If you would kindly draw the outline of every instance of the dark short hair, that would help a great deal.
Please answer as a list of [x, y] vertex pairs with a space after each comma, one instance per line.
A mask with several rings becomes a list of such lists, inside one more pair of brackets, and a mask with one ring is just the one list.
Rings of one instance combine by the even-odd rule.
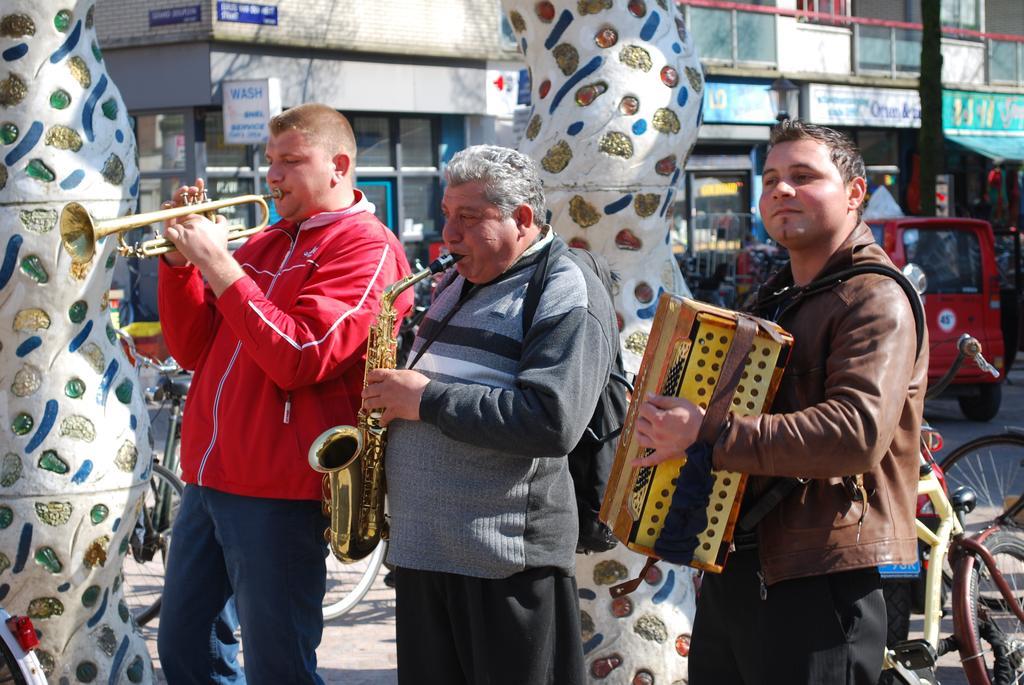
[[[768, 152], [778, 144], [803, 140], [811, 140], [824, 144], [829, 151], [831, 160], [839, 171], [844, 183], [848, 184], [856, 178], [866, 178], [866, 170], [863, 158], [858, 148], [849, 137], [831, 128], [814, 124], [798, 119], [786, 119], [772, 129], [768, 145]], [[858, 213], [858, 219], [862, 215], [864, 208], [863, 202]]]

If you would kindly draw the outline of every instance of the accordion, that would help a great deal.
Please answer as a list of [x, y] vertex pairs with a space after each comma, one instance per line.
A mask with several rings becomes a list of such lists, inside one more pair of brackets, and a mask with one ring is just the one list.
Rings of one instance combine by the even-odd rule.
[[[707, 410], [699, 438], [713, 443], [729, 410], [736, 415], [757, 415], [768, 409], [779, 384], [794, 338], [772, 322], [664, 293], [660, 299], [636, 382], [599, 516], [628, 548], [651, 557], [657, 557], [654, 547], [664, 524], [685, 457], [669, 460], [652, 467], [630, 467], [632, 461], [651, 452], [637, 446], [635, 426], [639, 409], [647, 393], [685, 398]], [[707, 526], [697, 537], [691, 567], [714, 572], [722, 571], [737, 519], [747, 475], [725, 471], [712, 471], [713, 485], [707, 510]]]

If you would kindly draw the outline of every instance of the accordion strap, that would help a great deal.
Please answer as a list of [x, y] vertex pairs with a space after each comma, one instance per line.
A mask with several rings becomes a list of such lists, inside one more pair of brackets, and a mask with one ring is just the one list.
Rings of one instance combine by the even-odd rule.
[[[753, 317], [739, 313], [737, 320], [737, 326], [732, 342], [723, 362], [720, 374], [700, 427], [697, 440], [712, 445], [716, 442], [728, 415], [730, 404], [743, 372], [744, 363], [748, 357], [759, 325]], [[617, 598], [635, 591], [646, 576], [650, 568], [656, 564], [659, 559], [649, 556], [643, 568], [637, 577], [610, 588], [611, 597]]]
[[758, 326], [756, 320], [744, 314], [738, 314], [735, 335], [723, 362], [723, 366], [700, 427], [697, 439], [712, 445], [716, 442], [726, 421], [733, 396], [741, 379], [745, 362], [749, 355]]

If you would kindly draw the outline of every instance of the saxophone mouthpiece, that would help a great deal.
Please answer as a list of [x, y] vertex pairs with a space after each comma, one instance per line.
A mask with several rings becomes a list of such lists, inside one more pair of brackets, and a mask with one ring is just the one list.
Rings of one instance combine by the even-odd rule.
[[465, 255], [449, 253], [438, 258], [429, 265], [429, 269], [432, 274], [438, 274], [448, 269]]

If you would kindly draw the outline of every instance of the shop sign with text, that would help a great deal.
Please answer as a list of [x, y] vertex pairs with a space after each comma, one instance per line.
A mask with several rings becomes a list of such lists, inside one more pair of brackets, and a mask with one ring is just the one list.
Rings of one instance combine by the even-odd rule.
[[943, 125], [946, 132], [951, 134], [980, 133], [1010, 133], [1018, 135], [1024, 134], [1024, 95], [947, 90], [943, 94]]
[[809, 104], [808, 119], [815, 123], [834, 126], [870, 126], [890, 128], [920, 128], [921, 107], [919, 93], [913, 90], [872, 88], [819, 84], [810, 84], [808, 88]]

